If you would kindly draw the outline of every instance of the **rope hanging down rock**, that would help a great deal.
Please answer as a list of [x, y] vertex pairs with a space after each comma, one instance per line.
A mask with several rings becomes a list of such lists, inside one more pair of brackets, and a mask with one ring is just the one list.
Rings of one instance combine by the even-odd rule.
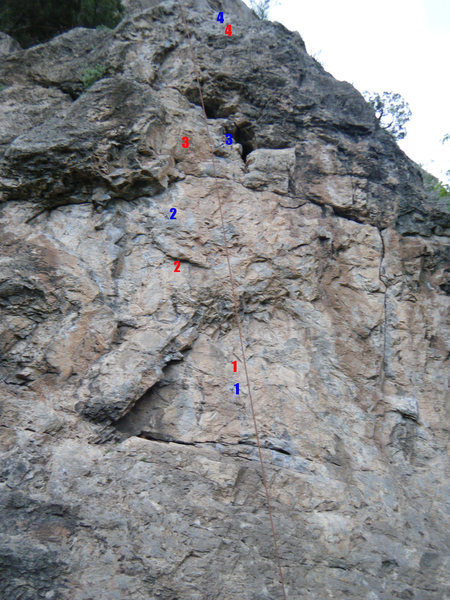
[[214, 150], [215, 150], [214, 144], [210, 132], [204, 100], [200, 82], [200, 74], [194, 51], [191, 37], [187, 22], [182, 0], [178, 0], [178, 3], [182, 17], [186, 34], [188, 41], [196, 79], [204, 118], [206, 126], [208, 140], [211, 152], [215, 187], [218, 202], [224, 246], [228, 268], [234, 311], [234, 315], [238, 330], [243, 364], [251, 411], [254, 427], [263, 482], [275, 553], [283, 596], [283, 600], [287, 600], [286, 590], [283, 575], [277, 541], [267, 480], [262, 455], [260, 437], [256, 417], [248, 372], [246, 356], [243, 339], [242, 325], [240, 320], [234, 280], [232, 272], [228, 242], [225, 226], [222, 201], [217, 174]]

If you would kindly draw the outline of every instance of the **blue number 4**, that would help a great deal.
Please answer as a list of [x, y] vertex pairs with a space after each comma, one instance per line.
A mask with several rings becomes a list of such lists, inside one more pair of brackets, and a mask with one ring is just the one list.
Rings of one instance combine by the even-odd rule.
[[226, 134], [225, 136], [226, 140], [226, 144], [229, 145], [231, 145], [233, 143], [233, 139], [232, 134]]
[[218, 16], [217, 17], [217, 21], [221, 23], [224, 23], [224, 19], [223, 12], [219, 12]]

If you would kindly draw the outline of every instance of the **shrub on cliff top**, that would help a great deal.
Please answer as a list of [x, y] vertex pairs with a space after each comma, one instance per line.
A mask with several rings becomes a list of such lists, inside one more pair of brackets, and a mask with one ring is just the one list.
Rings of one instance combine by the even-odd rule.
[[123, 8], [120, 0], [0, 0], [0, 30], [12, 36], [25, 48], [48, 40], [55, 36], [76, 26], [93, 27], [104, 25], [108, 27], [115, 27], [123, 15]]
[[274, 5], [274, 0], [250, 0], [251, 8], [256, 15], [261, 19], [268, 19], [270, 10]]
[[379, 126], [391, 133], [396, 140], [402, 140], [406, 135], [406, 124], [411, 117], [411, 111], [409, 105], [401, 95], [393, 92], [373, 93], [366, 91], [363, 94], [367, 102], [369, 102], [374, 109], [377, 121]]

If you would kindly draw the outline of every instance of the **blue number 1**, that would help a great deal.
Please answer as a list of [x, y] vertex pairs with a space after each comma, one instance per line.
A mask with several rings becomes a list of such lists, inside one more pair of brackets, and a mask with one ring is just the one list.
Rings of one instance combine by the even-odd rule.
[[226, 139], [226, 143], [227, 145], [231, 145], [233, 143], [233, 139], [232, 134], [227, 134], [225, 135]]
[[175, 220], [176, 220], [175, 213], [176, 215], [177, 209], [175, 208], [171, 208], [170, 210], [171, 214], [170, 219]]
[[217, 21], [221, 23], [225, 22], [224, 21], [224, 19], [223, 12], [219, 12], [219, 13], [217, 17]]
[[234, 383], [234, 387], [236, 388], [236, 394], [239, 395], [239, 383], [235, 384]]

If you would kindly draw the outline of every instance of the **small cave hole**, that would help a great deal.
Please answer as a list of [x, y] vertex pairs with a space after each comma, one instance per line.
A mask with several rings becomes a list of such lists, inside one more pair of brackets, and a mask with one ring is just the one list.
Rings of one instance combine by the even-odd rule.
[[236, 142], [242, 146], [242, 156], [244, 163], [248, 155], [255, 149], [253, 129], [247, 124], [241, 127], [236, 126], [234, 135]]
[[[204, 97], [203, 100], [207, 119], [215, 119], [225, 117], [221, 110], [221, 103], [220, 99], [214, 98]], [[200, 98], [199, 91], [197, 86], [193, 86], [185, 91], [186, 98], [193, 104], [201, 108], [202, 108], [202, 103]]]
[[217, 100], [205, 99], [204, 100], [204, 105], [207, 119], [214, 119], [221, 118], [223, 115], [220, 114], [220, 104]]

